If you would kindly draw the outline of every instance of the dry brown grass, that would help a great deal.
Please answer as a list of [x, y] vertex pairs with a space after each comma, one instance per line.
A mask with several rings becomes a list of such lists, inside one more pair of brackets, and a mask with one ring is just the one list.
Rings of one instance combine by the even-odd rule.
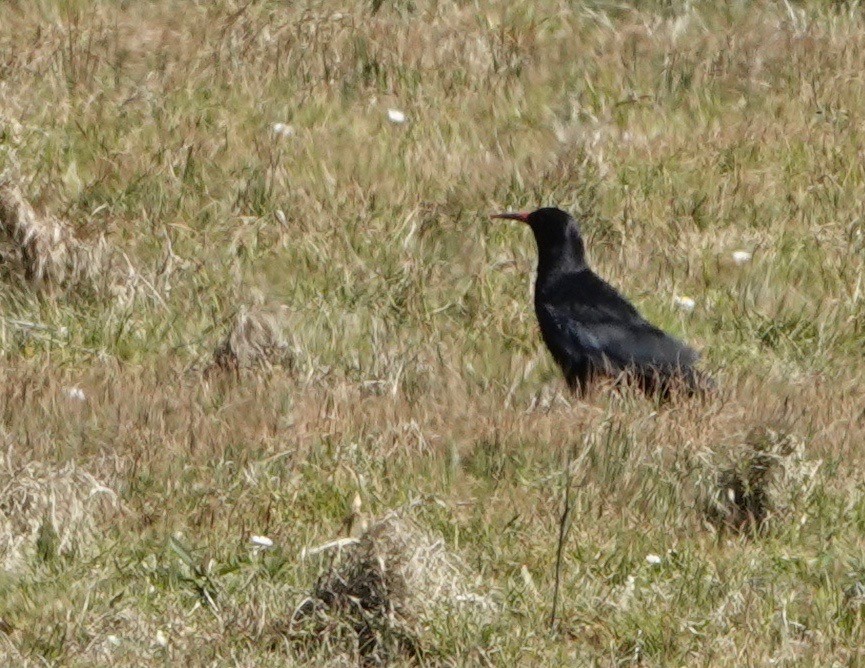
[[430, 627], [440, 618], [466, 617], [467, 611], [476, 617], [490, 616], [495, 606], [491, 598], [476, 592], [477, 582], [472, 582], [464, 562], [446, 547], [442, 536], [433, 536], [411, 517], [408, 509], [389, 514], [373, 523], [360, 537], [328, 548], [339, 551], [333, 556], [334, 563], [318, 579], [309, 598], [302, 603], [294, 615], [290, 635], [303, 645], [314, 644], [313, 653], [320, 655], [324, 644], [328, 655], [344, 654], [353, 663], [368, 665], [388, 664], [403, 658], [421, 660], [430, 650]]
[[83, 244], [72, 235], [68, 223], [48, 215], [38, 215], [19, 189], [9, 179], [0, 183], [0, 228], [3, 238], [3, 267], [12, 275], [38, 288], [58, 287], [71, 290], [84, 286], [91, 287], [101, 278], [106, 266], [106, 246], [102, 238], [94, 245]]
[[253, 309], [241, 308], [231, 323], [228, 333], [214, 352], [213, 366], [223, 371], [230, 371], [238, 374], [242, 371], [263, 368], [272, 368], [275, 364], [288, 368], [292, 366], [293, 355], [285, 336], [278, 315], [261, 309]]
[[101, 529], [112, 517], [111, 510], [117, 510], [119, 500], [116, 493], [88, 473], [70, 464], [58, 469], [32, 462], [16, 468], [7, 463], [0, 474], [0, 554], [5, 571], [16, 571], [36, 561], [50, 561], [59, 557], [84, 559], [91, 558], [100, 548]]
[[[353, 664], [364, 658], [447, 665], [651, 665], [854, 664], [863, 660], [865, 396], [859, 373], [863, 346], [863, 131], [865, 24], [852, 4], [597, 2], [343, 2], [77, 3], [6, 2], [0, 27], [0, 170], [17, 176], [2, 189], [3, 288], [0, 292], [0, 425], [7, 454], [4, 537], [17, 556], [0, 578], [0, 659], [14, 665], [140, 665], [143, 661], [198, 665]], [[598, 391], [582, 402], [570, 397], [539, 341], [530, 302], [534, 249], [522, 229], [489, 223], [489, 211], [552, 203], [583, 212], [592, 263], [657, 322], [701, 348], [721, 390], [706, 401], [656, 404], [630, 392]], [[328, 568], [329, 553], [300, 557], [344, 534], [359, 497], [369, 518], [429, 496], [441, 500], [414, 516], [377, 524]], [[563, 548], [558, 633], [546, 632], [565, 479], [570, 481], [572, 530]], [[454, 593], [497, 591], [495, 614], [452, 613]], [[317, 584], [331, 604], [291, 627], [292, 614]], [[124, 512], [115, 512], [111, 494], [89, 496], [95, 481], [114, 489]], [[674, 308], [672, 297], [685, 294], [698, 302], [689, 315]], [[436, 587], [455, 564], [457, 590]], [[401, 108], [409, 121], [391, 124], [386, 109]], [[203, 359], [215, 361], [210, 374], [188, 372]], [[273, 123], [291, 123], [293, 136], [273, 134]], [[739, 249], [754, 253], [744, 266], [730, 258]], [[251, 535], [270, 537], [270, 550], [250, 544]]]
[[795, 514], [808, 507], [809, 497], [817, 483], [816, 476], [822, 462], [808, 459], [805, 443], [794, 435], [765, 426], [752, 428], [744, 443], [727, 449], [722, 455], [729, 461], [726, 465], [715, 462], [708, 464], [709, 473], [704, 484], [702, 503], [709, 521], [721, 529], [754, 532], [766, 530], [773, 522], [796, 521]]

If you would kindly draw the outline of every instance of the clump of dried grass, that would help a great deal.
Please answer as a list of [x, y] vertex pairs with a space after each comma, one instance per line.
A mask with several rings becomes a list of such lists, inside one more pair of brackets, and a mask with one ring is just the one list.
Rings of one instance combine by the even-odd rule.
[[752, 429], [741, 444], [728, 450], [722, 462], [717, 462], [708, 457], [707, 475], [700, 481], [701, 506], [708, 521], [717, 528], [740, 532], [766, 529], [772, 521], [786, 518], [797, 508], [801, 509], [814, 489], [821, 461], [807, 459], [803, 440], [785, 431], [763, 426]]
[[73, 235], [67, 222], [48, 214], [42, 215], [38, 214], [19, 188], [9, 178], [0, 181], [0, 253], [9, 273], [23, 279], [27, 284], [42, 289], [62, 288], [73, 289], [83, 285], [96, 287], [103, 278], [110, 261], [109, 249], [103, 237], [95, 244], [84, 243]]
[[280, 366], [291, 367], [293, 363], [293, 352], [284, 337], [282, 325], [276, 316], [261, 309], [249, 310], [242, 308], [234, 318], [227, 334], [214, 352], [213, 362], [207, 372], [218, 370], [237, 373], [243, 370]]
[[97, 526], [99, 518], [118, 502], [116, 494], [90, 474], [70, 464], [58, 469], [33, 462], [19, 469], [7, 468], [0, 470], [0, 562], [5, 570], [19, 570], [35, 557], [47, 560], [55, 557], [86, 553], [88, 546], [94, 543], [98, 535]]
[[380, 665], [401, 657], [421, 658], [428, 648], [429, 629], [435, 620], [469, 610], [488, 612], [494, 607], [491, 598], [478, 594], [460, 557], [448, 550], [440, 537], [435, 536], [401, 513], [394, 512], [377, 521], [355, 542], [342, 552], [328, 570], [320, 576], [310, 597], [301, 604], [292, 621], [292, 637], [308, 650], [319, 649], [332, 656], [349, 656], [364, 665]]

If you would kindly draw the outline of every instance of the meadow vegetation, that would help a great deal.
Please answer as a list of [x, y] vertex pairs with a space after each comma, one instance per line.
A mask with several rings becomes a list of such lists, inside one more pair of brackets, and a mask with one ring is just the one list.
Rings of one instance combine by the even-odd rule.
[[[865, 390], [860, 374], [865, 338], [865, 18], [857, 3], [495, 0], [202, 1], [5, 0], [0, 7], [0, 653], [7, 665], [593, 665], [855, 665], [865, 660]], [[659, 405], [634, 393], [600, 389], [585, 400], [571, 398], [539, 337], [530, 298], [536, 249], [526, 228], [488, 219], [490, 212], [554, 204], [582, 214], [592, 264], [659, 325], [696, 345], [722, 389], [710, 400]], [[693, 312], [676, 308], [676, 296], [694, 299]]]

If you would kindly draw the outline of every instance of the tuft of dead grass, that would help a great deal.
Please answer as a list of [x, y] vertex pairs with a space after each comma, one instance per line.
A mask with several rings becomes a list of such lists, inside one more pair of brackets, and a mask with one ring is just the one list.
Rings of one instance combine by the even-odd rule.
[[69, 464], [61, 468], [52, 468], [43, 464], [32, 462], [19, 469], [7, 467], [0, 471], [0, 562], [7, 571], [19, 570], [36, 558], [45, 561], [61, 556], [87, 554], [89, 546], [95, 544], [100, 535], [98, 528], [100, 517], [118, 503], [115, 492], [86, 471]]
[[804, 441], [791, 433], [770, 427], [761, 426], [751, 429], [742, 443], [727, 450], [722, 461], [709, 463], [710, 473], [703, 480], [701, 486], [701, 505], [708, 521], [718, 529], [741, 532], [766, 530], [773, 521], [781, 520], [806, 507], [808, 498], [814, 488], [821, 461], [807, 459]]
[[442, 616], [450, 617], [468, 609], [488, 613], [494, 605], [489, 597], [478, 594], [463, 560], [445, 546], [443, 539], [422, 528], [415, 520], [401, 512], [392, 512], [376, 522], [359, 538], [338, 555], [329, 569], [318, 578], [310, 597], [299, 606], [293, 618], [292, 636], [302, 643], [324, 648], [333, 656], [351, 656], [364, 665], [383, 665], [399, 657], [420, 658], [429, 647], [429, 625]]
[[84, 243], [73, 235], [68, 222], [47, 214], [38, 214], [19, 188], [7, 177], [0, 184], [0, 253], [9, 273], [22, 279], [28, 284], [40, 289], [60, 288], [66, 290], [72, 290], [85, 285], [93, 287], [100, 283], [111, 261], [108, 245], [103, 237], [94, 244]]
[[238, 373], [244, 370], [267, 368], [275, 366], [291, 367], [293, 363], [293, 352], [284, 337], [284, 327], [275, 314], [261, 309], [249, 309], [243, 306], [233, 319], [229, 331], [214, 352], [213, 361], [207, 372], [217, 370]]

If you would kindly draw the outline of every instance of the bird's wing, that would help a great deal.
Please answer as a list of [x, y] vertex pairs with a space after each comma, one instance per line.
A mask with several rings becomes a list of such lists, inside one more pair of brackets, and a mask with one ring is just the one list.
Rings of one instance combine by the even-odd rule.
[[567, 353], [578, 357], [587, 356], [594, 366], [612, 371], [620, 371], [626, 368], [653, 369], [661, 373], [692, 366], [698, 360], [698, 354], [693, 349], [654, 326], [642, 317], [636, 309], [611, 286], [593, 274], [586, 274], [573, 281], [566, 281], [556, 286], [538, 304], [538, 313], [551, 325], [556, 334], [554, 343]]

